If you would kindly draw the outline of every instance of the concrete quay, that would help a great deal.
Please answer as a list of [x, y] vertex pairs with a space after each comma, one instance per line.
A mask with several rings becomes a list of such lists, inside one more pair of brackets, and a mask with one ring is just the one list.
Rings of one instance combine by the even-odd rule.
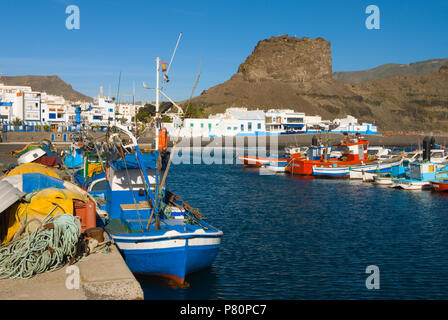
[[73, 278], [76, 272], [66, 266], [56, 271], [39, 274], [30, 279], [8, 279], [0, 280], [0, 300], [144, 300], [143, 291], [139, 283], [126, 265], [116, 246], [112, 244], [110, 253], [95, 253], [72, 265], [79, 268], [79, 288], [76, 288]]

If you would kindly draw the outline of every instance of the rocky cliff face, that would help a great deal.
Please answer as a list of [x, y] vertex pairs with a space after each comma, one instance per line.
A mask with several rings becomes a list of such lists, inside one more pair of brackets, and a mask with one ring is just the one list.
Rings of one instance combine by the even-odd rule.
[[315, 39], [280, 36], [260, 41], [245, 62], [240, 65], [237, 73], [226, 82], [206, 90], [192, 101], [193, 105], [202, 108], [206, 114], [222, 112], [229, 107], [246, 107], [250, 109], [258, 109], [284, 108], [291, 109], [311, 115], [320, 115], [325, 119], [341, 118], [350, 115], [357, 117], [360, 122], [375, 122], [381, 131], [440, 131], [448, 134], [448, 66], [442, 66], [436, 72], [420, 76], [394, 76], [358, 83], [344, 83], [332, 77], [330, 42], [320, 38]]
[[285, 36], [274, 37], [258, 42], [252, 54], [240, 66], [238, 70], [237, 76], [241, 76], [245, 81], [252, 81], [275, 80], [297, 82], [302, 82], [330, 77], [332, 73], [330, 42], [321, 38], [311, 39], [306, 37], [300, 38]]

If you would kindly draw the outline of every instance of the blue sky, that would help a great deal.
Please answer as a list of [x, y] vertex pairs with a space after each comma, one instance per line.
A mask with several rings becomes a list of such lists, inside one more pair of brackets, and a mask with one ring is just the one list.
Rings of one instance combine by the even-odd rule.
[[[179, 33], [184, 33], [170, 73], [171, 81], [165, 91], [175, 100], [186, 100], [190, 94], [201, 58], [203, 57], [202, 73], [195, 95], [210, 87], [228, 80], [251, 52], [259, 40], [284, 34], [300, 37], [306, 36], [311, 38], [322, 37], [331, 42], [333, 71], [346, 71], [367, 69], [386, 63], [409, 63], [427, 59], [448, 57], [448, 0], [431, 1], [359, 0], [332, 1], [240, 0], [213, 1], [103, 0], [0, 0], [0, 73], [7, 75], [58, 75], [75, 89], [93, 97], [102, 85], [106, 94], [116, 95], [120, 70], [122, 74], [120, 93], [131, 94], [134, 81], [138, 99], [150, 100], [154, 98], [154, 91], [142, 89], [142, 80], [153, 86], [155, 81], [155, 58], [159, 56], [168, 63]], [[373, 4], [380, 8], [380, 30], [369, 30], [365, 27], [366, 7]], [[67, 30], [64, 23], [69, 15], [65, 13], [66, 7], [73, 4], [80, 8], [80, 30]]]

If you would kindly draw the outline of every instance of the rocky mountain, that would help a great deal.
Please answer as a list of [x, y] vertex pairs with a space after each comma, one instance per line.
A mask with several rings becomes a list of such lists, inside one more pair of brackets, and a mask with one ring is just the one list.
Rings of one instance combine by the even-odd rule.
[[245, 81], [279, 80], [299, 83], [316, 79], [325, 79], [330, 77], [332, 72], [330, 42], [320, 38], [313, 40], [309, 38], [305, 37], [301, 39], [294, 37], [282, 36], [284, 37], [272, 37], [258, 43], [253, 52], [238, 68], [238, 75], [242, 77]]
[[398, 76], [420, 76], [437, 72], [444, 65], [448, 65], [448, 58], [443, 59], [434, 59], [423, 61], [407, 64], [385, 64], [368, 70], [345, 72], [333, 72], [333, 78], [346, 83], [358, 83], [375, 80], [377, 79]]
[[33, 90], [43, 92], [54, 95], [63, 96], [66, 100], [73, 101], [82, 101], [89, 102], [93, 100], [91, 97], [82, 94], [74, 90], [71, 85], [67, 83], [55, 75], [49, 76], [26, 75], [24, 76], [0, 76], [0, 83], [7, 85], [17, 85], [30, 86]]
[[239, 67], [237, 73], [227, 81], [204, 91], [192, 100], [192, 106], [202, 109], [204, 115], [224, 111], [229, 107], [245, 107], [252, 109], [288, 108], [311, 115], [319, 115], [330, 120], [351, 115], [362, 121], [375, 122], [382, 131], [441, 131], [448, 132], [448, 74], [445, 67], [441, 67], [436, 72], [425, 75], [397, 76], [358, 83], [345, 83], [334, 78], [332, 72], [330, 42], [321, 38], [314, 39], [290, 37], [285, 35], [260, 41], [256, 46], [252, 54]]

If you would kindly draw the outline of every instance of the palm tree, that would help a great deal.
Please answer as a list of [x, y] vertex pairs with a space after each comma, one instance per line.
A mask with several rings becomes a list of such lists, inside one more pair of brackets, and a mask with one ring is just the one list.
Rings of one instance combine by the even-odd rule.
[[14, 125], [16, 132], [18, 128], [18, 126], [20, 126], [22, 125], [22, 121], [19, 119], [17, 118], [16, 117], [12, 123]]

